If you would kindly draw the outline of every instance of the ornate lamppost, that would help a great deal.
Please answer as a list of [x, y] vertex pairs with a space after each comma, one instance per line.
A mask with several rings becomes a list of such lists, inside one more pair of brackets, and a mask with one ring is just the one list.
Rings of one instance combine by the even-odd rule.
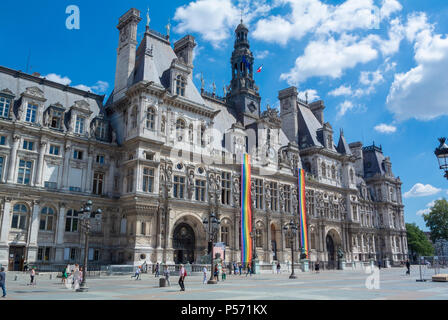
[[291, 279], [295, 279], [297, 278], [294, 272], [294, 245], [298, 231], [298, 227], [296, 223], [292, 220], [291, 219], [290, 223], [284, 226], [283, 229], [285, 231], [285, 235], [289, 240], [291, 244], [291, 250], [292, 268], [292, 272], [289, 278]]
[[207, 233], [209, 237], [209, 243], [211, 262], [211, 274], [210, 278], [207, 283], [210, 284], [215, 284], [218, 282], [217, 281], [213, 279], [214, 270], [213, 251], [213, 244], [218, 233], [221, 222], [216, 216], [213, 212], [210, 215], [209, 219], [205, 218], [204, 217], [203, 224]]
[[92, 206], [93, 204], [91, 200], [89, 200], [82, 206], [81, 210], [76, 212], [80, 221], [80, 225], [85, 234], [85, 242], [84, 263], [84, 267], [82, 279], [82, 282], [80, 286], [77, 290], [77, 292], [87, 292], [88, 290], [86, 279], [87, 277], [88, 251], [89, 249], [89, 236], [90, 230], [93, 224], [97, 224], [101, 221], [102, 215], [102, 209], [97, 209], [96, 211], [92, 211]]
[[448, 146], [445, 142], [447, 138], [439, 138], [440, 145], [439, 146], [434, 152], [438, 160], [439, 164], [439, 168], [445, 172], [445, 173], [444, 177], [448, 179]]

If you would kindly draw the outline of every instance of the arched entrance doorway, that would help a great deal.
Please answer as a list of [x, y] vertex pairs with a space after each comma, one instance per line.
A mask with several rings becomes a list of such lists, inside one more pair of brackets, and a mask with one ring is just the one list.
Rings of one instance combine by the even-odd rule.
[[194, 231], [191, 226], [185, 223], [180, 223], [176, 228], [173, 235], [174, 260], [176, 264], [180, 264], [193, 263], [195, 259], [194, 255], [195, 245], [195, 236]]
[[271, 244], [272, 250], [273, 260], [276, 261], [278, 260], [277, 253], [277, 246], [276, 235], [277, 237], [275, 226], [273, 223], [271, 226]]
[[328, 257], [328, 268], [333, 269], [335, 268], [335, 263], [336, 259], [335, 254], [335, 248], [333, 238], [328, 234], [326, 237], [326, 245]]

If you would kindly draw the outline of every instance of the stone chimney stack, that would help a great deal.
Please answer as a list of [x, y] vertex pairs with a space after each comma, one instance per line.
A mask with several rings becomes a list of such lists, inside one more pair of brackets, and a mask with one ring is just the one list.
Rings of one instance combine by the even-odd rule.
[[197, 44], [195, 43], [195, 39], [192, 35], [188, 35], [174, 43], [174, 51], [179, 60], [184, 62], [187, 66], [193, 69], [193, 51]]
[[280, 117], [282, 121], [282, 128], [284, 132], [287, 136], [289, 140], [294, 141], [298, 144], [298, 132], [299, 128], [298, 119], [298, 91], [296, 87], [291, 87], [286, 89], [279, 91], [278, 99], [280, 100]]

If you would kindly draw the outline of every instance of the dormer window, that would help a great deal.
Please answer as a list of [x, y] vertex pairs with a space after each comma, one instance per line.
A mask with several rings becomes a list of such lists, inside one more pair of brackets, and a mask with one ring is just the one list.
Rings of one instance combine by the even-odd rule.
[[75, 133], [79, 134], [83, 134], [84, 133], [85, 123], [85, 118], [78, 115], [76, 116]]
[[178, 75], [176, 79], [176, 94], [181, 96], [185, 96], [186, 80], [184, 76]]
[[38, 106], [34, 104], [28, 103], [27, 108], [26, 117], [25, 121], [28, 122], [32, 123], [36, 123], [36, 119], [37, 115]]
[[182, 119], [178, 119], [176, 123], [176, 133], [178, 140], [178, 141], [182, 141], [185, 128], [185, 121]]
[[0, 97], [0, 117], [8, 118], [9, 116], [9, 112], [11, 103], [11, 99], [6, 98], [4, 97]]
[[97, 124], [96, 131], [95, 133], [97, 138], [103, 140], [106, 138], [106, 123], [102, 121], [98, 121]]
[[50, 127], [56, 129], [61, 129], [62, 122], [63, 112], [62, 112], [58, 110], [52, 110], [51, 112], [51, 116]]
[[154, 130], [155, 128], [155, 112], [154, 108], [150, 107], [147, 111], [147, 118], [146, 125], [147, 129]]

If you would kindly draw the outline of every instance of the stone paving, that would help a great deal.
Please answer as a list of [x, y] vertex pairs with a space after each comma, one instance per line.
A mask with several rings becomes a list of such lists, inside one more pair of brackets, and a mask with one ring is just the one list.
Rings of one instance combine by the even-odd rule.
[[[89, 292], [79, 293], [62, 285], [59, 279], [49, 279], [49, 275], [37, 275], [37, 286], [28, 286], [29, 276], [22, 273], [15, 282], [13, 274], [9, 274], [7, 278], [7, 297], [1, 300], [303, 300], [426, 300], [448, 300], [448, 282], [415, 282], [420, 278], [418, 266], [412, 266], [411, 271], [411, 276], [405, 276], [405, 268], [380, 269], [379, 274], [379, 282], [375, 283], [374, 278], [375, 273], [369, 273], [365, 270], [325, 271], [318, 274], [310, 272], [306, 273], [298, 272], [295, 280], [289, 280], [289, 273], [285, 271], [281, 274], [266, 273], [249, 277], [234, 275], [228, 275], [226, 280], [214, 285], [203, 284], [201, 276], [188, 276], [185, 281], [186, 291], [181, 293], [177, 284], [177, 277], [171, 277], [171, 287], [158, 288], [158, 278], [148, 274], [144, 274], [141, 279], [136, 281], [127, 276], [106, 276], [94, 279], [88, 279]], [[429, 279], [434, 274], [434, 270], [424, 270], [424, 278]], [[379, 289], [375, 289], [375, 285], [379, 284]], [[440, 270], [447, 274], [448, 270]]]

